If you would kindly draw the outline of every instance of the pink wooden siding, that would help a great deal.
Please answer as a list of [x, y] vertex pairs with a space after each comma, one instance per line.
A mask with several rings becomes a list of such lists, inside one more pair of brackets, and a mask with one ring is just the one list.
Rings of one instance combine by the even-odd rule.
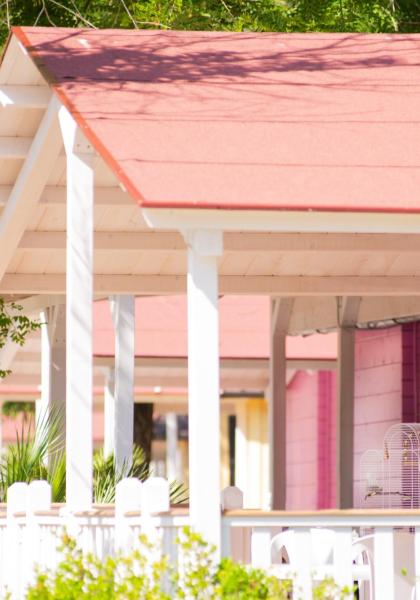
[[316, 507], [317, 503], [317, 428], [318, 408], [317, 404], [318, 386], [318, 378], [317, 373], [310, 374], [305, 372], [298, 372], [288, 388], [287, 397], [287, 492], [286, 497], [287, 509], [310, 509]]
[[358, 331], [356, 337], [355, 362], [355, 427], [354, 496], [355, 506], [359, 506], [360, 500], [359, 480], [360, 476], [360, 456], [366, 450], [372, 448], [381, 448], [385, 432], [392, 425], [401, 421], [402, 411], [403, 366], [402, 333], [400, 326], [388, 329], [371, 331]]
[[317, 458], [317, 509], [332, 508], [335, 504], [335, 435], [336, 401], [335, 402], [336, 386], [336, 376], [334, 372], [330, 371], [320, 371], [318, 374], [318, 428], [317, 432], [318, 440], [317, 449], [318, 453]]
[[[355, 462], [354, 466], [355, 494], [355, 505], [359, 505], [359, 463], [361, 454], [369, 448], [381, 448], [384, 434], [392, 424], [402, 422], [402, 398], [404, 389], [406, 413], [411, 408], [420, 418], [420, 395], [417, 391], [416, 371], [420, 361], [420, 327], [411, 325], [404, 328], [396, 327], [384, 330], [358, 331], [356, 335], [355, 362]], [[299, 372], [289, 387], [287, 398], [287, 509], [299, 509], [329, 508], [335, 505], [335, 453], [336, 377], [334, 372], [321, 371], [313, 374]]]

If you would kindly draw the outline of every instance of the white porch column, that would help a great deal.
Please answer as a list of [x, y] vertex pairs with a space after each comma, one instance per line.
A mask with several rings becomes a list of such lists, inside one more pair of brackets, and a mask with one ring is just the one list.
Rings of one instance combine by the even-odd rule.
[[221, 231], [193, 230], [186, 233], [185, 237], [188, 247], [188, 383], [189, 405], [189, 473], [190, 513], [193, 527], [201, 533], [206, 540], [220, 548], [221, 533], [220, 486], [220, 431], [219, 344], [218, 275], [218, 258], [223, 252], [223, 240]]
[[115, 334], [115, 410], [114, 420], [115, 426], [114, 434], [115, 450], [115, 461], [116, 467], [119, 471], [124, 467], [131, 465], [132, 461], [133, 443], [134, 398], [135, 337], [135, 297], [130, 295], [118, 295], [111, 298], [111, 310], [113, 318]]
[[59, 438], [64, 450], [66, 441], [66, 341], [66, 309], [64, 305], [56, 305], [45, 309], [40, 313], [41, 329], [41, 398], [37, 413], [36, 421], [40, 426], [45, 425], [45, 420], [51, 414], [60, 417]]
[[66, 424], [66, 489], [67, 503], [69, 507], [82, 509], [89, 508], [92, 502], [92, 461], [93, 443], [92, 420], [93, 396], [93, 346], [92, 342], [93, 326], [92, 304], [93, 300], [93, 210], [94, 188], [93, 150], [79, 130], [77, 125], [67, 110], [63, 106], [59, 113], [60, 122], [67, 159], [67, 244], [66, 267], [67, 300], [66, 313], [67, 335], [67, 380], [66, 395], [67, 399]]
[[270, 505], [273, 510], [286, 509], [286, 375], [286, 338], [293, 302], [293, 298], [277, 298], [272, 301], [271, 324], [270, 382], [269, 407], [269, 437]]
[[178, 466], [178, 436], [177, 417], [176, 413], [168, 413], [165, 418], [166, 430], [166, 478], [171, 481], [179, 479]]
[[338, 331], [337, 394], [337, 401], [336, 450], [337, 454], [336, 465], [336, 503], [338, 508], [353, 508], [354, 435], [354, 391], [355, 333], [354, 326], [357, 322], [360, 303], [360, 297], [342, 298], [340, 314], [340, 322], [341, 326]]
[[104, 391], [104, 454], [106, 458], [115, 452], [115, 368], [109, 368], [106, 373]]

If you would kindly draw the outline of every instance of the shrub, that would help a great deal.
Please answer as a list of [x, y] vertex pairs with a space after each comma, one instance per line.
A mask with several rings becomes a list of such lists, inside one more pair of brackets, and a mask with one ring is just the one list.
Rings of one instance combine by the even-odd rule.
[[91, 553], [84, 555], [73, 539], [66, 535], [62, 539], [61, 551], [64, 559], [59, 563], [56, 572], [38, 573], [35, 582], [29, 589], [27, 593], [27, 600], [148, 600], [168, 600], [169, 596], [161, 590], [161, 581], [167, 568], [165, 559], [154, 561], [150, 564], [147, 558], [148, 554], [151, 550], [151, 546], [143, 536], [140, 540], [140, 547], [132, 552], [127, 556], [107, 557], [102, 560], [97, 558]]
[[[37, 574], [35, 582], [27, 591], [27, 600], [168, 600], [172, 597], [176, 600], [289, 600], [291, 590], [291, 581], [282, 581], [263, 570], [250, 567], [226, 559], [216, 562], [214, 548], [207, 544], [201, 536], [184, 527], [177, 541], [179, 552], [179, 567], [176, 572], [166, 557], [161, 558], [158, 547], [148, 542], [144, 535], [140, 538], [138, 547], [126, 556], [120, 555], [99, 559], [91, 554], [84, 555], [73, 539], [66, 535], [62, 539], [61, 550], [63, 557], [56, 570]], [[326, 579], [314, 588], [313, 600], [346, 600], [354, 596], [349, 589], [342, 589], [331, 579]]]

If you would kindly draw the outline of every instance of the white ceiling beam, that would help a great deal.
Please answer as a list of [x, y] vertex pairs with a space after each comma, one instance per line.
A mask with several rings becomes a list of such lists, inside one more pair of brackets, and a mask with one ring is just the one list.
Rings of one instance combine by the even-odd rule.
[[62, 146], [62, 142], [59, 128], [57, 115], [60, 104], [58, 100], [54, 97], [51, 101], [33, 140], [27, 157], [18, 175], [5, 208], [0, 216], [0, 238], [1, 242], [0, 263], [0, 279], [2, 278], [25, 230], [32, 217], [44, 186]]
[[[420, 296], [420, 277], [416, 276], [241, 276], [221, 275], [219, 279], [219, 294], [248, 295], [305, 296]], [[99, 274], [94, 277], [94, 292], [101, 296], [116, 294], [133, 294], [138, 296], [186, 293], [186, 277], [182, 275], [107, 275]], [[6, 273], [0, 283], [0, 294], [65, 294], [65, 274], [40, 274], [36, 273], [20, 274]]]
[[6, 108], [15, 107], [25, 109], [46, 109], [51, 96], [51, 91], [48, 86], [14, 85], [0, 85], [0, 106]]
[[[329, 234], [225, 233], [224, 238], [224, 247], [226, 252], [237, 252], [312, 253], [318, 251], [340, 253], [407, 253], [420, 252], [420, 236], [412, 234], [367, 235], [363, 234]], [[181, 234], [174, 232], [164, 232], [145, 230], [133, 232], [95, 232], [94, 241], [96, 250], [150, 251], [186, 251], [186, 246]], [[20, 249], [32, 251], [43, 250], [64, 250], [66, 246], [65, 232], [57, 231], [29, 231], [24, 234], [19, 245]], [[116, 193], [103, 195], [107, 200], [113, 195], [116, 201], [122, 196], [130, 198], [120, 190]], [[95, 198], [96, 203], [101, 200], [100, 192]], [[39, 202], [43, 202], [44, 191]]]
[[317, 251], [346, 253], [353, 252], [403, 252], [420, 252], [420, 236], [416, 234], [398, 234], [328, 233], [292, 233], [230, 232], [225, 234], [224, 243], [226, 250], [241, 252], [313, 252]]
[[[141, 387], [152, 388], [157, 387], [186, 388], [187, 384], [187, 374], [185, 371], [185, 375], [167, 375], [163, 378], [161, 374], [141, 376], [135, 378], [135, 387]], [[221, 384], [221, 388], [225, 390], [245, 391], [254, 390], [261, 390], [265, 388], [267, 384], [267, 378], [263, 373], [261, 376], [245, 380], [241, 375], [234, 377], [222, 377]], [[41, 375], [33, 373], [21, 373], [14, 371], [8, 377], [0, 381], [0, 396], [2, 392], [2, 387], [15, 386], [40, 386], [41, 382]], [[104, 382], [104, 375], [98, 374], [93, 377], [93, 386], [103, 386]]]
[[[95, 206], [122, 207], [124, 206], [135, 207], [133, 199], [119, 187], [108, 187], [100, 186], [95, 188]], [[38, 204], [45, 206], [62, 206], [64, 210], [66, 203], [66, 186], [46, 186], [43, 191]], [[4, 185], [0, 187], [0, 208], [5, 206], [12, 190], [11, 186]]]
[[20, 160], [25, 159], [28, 155], [32, 144], [33, 138], [27, 137], [0, 136], [0, 159]]
[[[135, 358], [135, 367], [141, 369], [160, 368], [187, 369], [187, 358], [179, 357], [149, 357], [141, 356]], [[221, 369], [244, 370], [264, 370], [268, 368], [268, 359], [236, 358], [220, 358]], [[329, 369], [334, 369], [336, 360], [330, 359], [316, 359], [306, 358], [298, 359], [291, 358], [287, 359], [287, 368], [294, 369], [312, 369], [316, 370]], [[114, 357], [110, 356], [95, 356], [95, 366], [113, 366]], [[37, 353], [30, 353], [35, 357]]]
[[[183, 370], [187, 368], [187, 357], [161, 357], [137, 356], [135, 358], [136, 376], [141, 377], [142, 370], [155, 369], [181, 369]], [[287, 368], [291, 370], [335, 370], [336, 366], [336, 359], [301, 358], [287, 358]], [[221, 358], [220, 365], [223, 370], [230, 370], [263, 371], [268, 368], [268, 358], [257, 359], [231, 358]], [[28, 351], [22, 348], [17, 359], [18, 363], [32, 364], [37, 368], [39, 367], [41, 356], [40, 352]], [[114, 356], [94, 356], [94, 366], [106, 368], [114, 366]]]
[[[94, 244], [95, 250], [108, 251], [144, 251], [148, 250], [153, 251], [167, 251], [186, 250], [185, 242], [180, 234], [176, 233], [165, 233], [150, 231], [140, 231], [136, 232], [95, 232], [94, 239]], [[65, 250], [66, 246], [66, 236], [65, 232], [52, 231], [28, 231], [24, 233], [19, 245], [19, 249], [27, 251]]]

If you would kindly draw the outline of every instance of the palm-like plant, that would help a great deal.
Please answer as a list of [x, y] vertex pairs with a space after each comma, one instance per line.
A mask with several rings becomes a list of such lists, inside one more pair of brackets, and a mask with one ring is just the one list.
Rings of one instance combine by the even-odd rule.
[[6, 501], [8, 487], [17, 482], [29, 482], [39, 479], [45, 479], [52, 485], [53, 500], [59, 502], [64, 501], [65, 489], [65, 458], [59, 433], [62, 419], [62, 415], [56, 411], [39, 417], [34, 430], [32, 422], [26, 429], [22, 423], [21, 431], [16, 431], [16, 443], [9, 446], [0, 461], [0, 498], [2, 502]]
[[[143, 449], [134, 445], [132, 463], [123, 464], [121, 469], [117, 470], [115, 463], [115, 459], [113, 453], [105, 457], [102, 450], [96, 452], [94, 456], [93, 467], [93, 476], [94, 498], [97, 503], [111, 503], [115, 502], [115, 492], [117, 483], [126, 477], [134, 477], [144, 481], [151, 475], [151, 471], [145, 457]], [[188, 502], [188, 492], [185, 486], [181, 482], [174, 481], [170, 483], [170, 498], [172, 504], [178, 504]]]
[[[62, 422], [62, 414], [56, 411], [52, 411], [39, 419], [36, 424], [34, 432], [31, 422], [27, 428], [22, 425], [21, 430], [16, 432], [16, 443], [9, 446], [5, 454], [0, 460], [0, 501], [5, 503], [8, 487], [16, 482], [25, 482], [29, 483], [34, 480], [43, 479], [47, 480], [52, 488], [52, 499], [56, 502], [65, 502], [66, 472], [65, 451], [60, 433]], [[114, 503], [116, 484], [125, 477], [135, 477], [143, 481], [151, 475], [149, 466], [145, 459], [143, 449], [134, 446], [132, 463], [123, 466], [120, 470], [116, 469], [115, 460], [113, 455], [105, 457], [102, 450], [95, 452], [93, 462], [93, 476], [94, 500], [98, 503]], [[170, 484], [171, 502], [177, 504], [186, 502], [188, 498], [188, 492], [184, 485], [175, 481]]]

